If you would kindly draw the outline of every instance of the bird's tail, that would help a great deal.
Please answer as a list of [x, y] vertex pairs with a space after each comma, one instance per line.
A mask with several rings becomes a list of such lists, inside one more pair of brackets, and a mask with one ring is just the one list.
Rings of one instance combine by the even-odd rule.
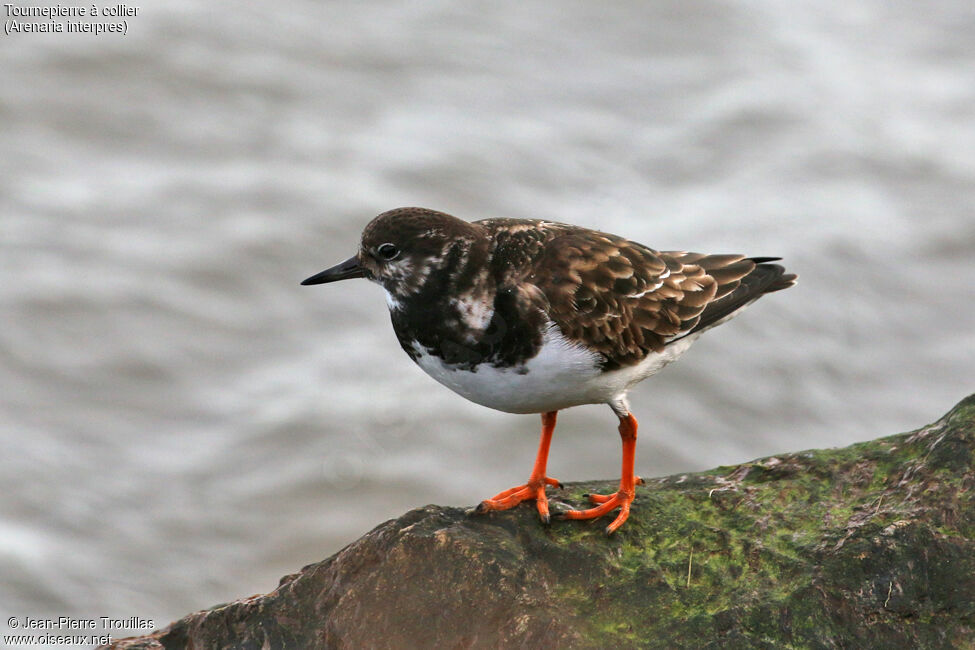
[[783, 266], [772, 263], [782, 259], [777, 257], [756, 257], [740, 259], [732, 264], [727, 263], [728, 256], [713, 256], [714, 264], [712, 269], [708, 255], [695, 262], [702, 266], [706, 272], [719, 280], [718, 298], [708, 305], [701, 314], [700, 320], [690, 333], [699, 332], [721, 323], [765, 294], [785, 289], [796, 284], [797, 274], [786, 273]]

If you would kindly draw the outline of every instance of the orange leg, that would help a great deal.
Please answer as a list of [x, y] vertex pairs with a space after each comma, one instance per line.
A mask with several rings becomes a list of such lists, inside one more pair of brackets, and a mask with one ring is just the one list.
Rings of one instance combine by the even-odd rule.
[[561, 487], [561, 483], [555, 479], [546, 476], [546, 466], [551, 440], [556, 424], [557, 411], [542, 413], [542, 425], [541, 438], [537, 456], [532, 472], [527, 483], [504, 491], [480, 503], [475, 510], [476, 514], [494, 510], [506, 510], [514, 507], [523, 501], [530, 500], [535, 500], [537, 509], [543, 522], [547, 524], [550, 520], [548, 502], [545, 492], [545, 485]]
[[637, 419], [628, 412], [625, 417], [620, 417], [619, 430], [622, 442], [622, 466], [621, 479], [618, 491], [610, 495], [602, 495], [594, 494], [588, 495], [591, 502], [599, 505], [585, 510], [570, 510], [560, 514], [563, 519], [590, 519], [600, 517], [619, 507], [620, 511], [615, 520], [606, 527], [606, 534], [613, 534], [628, 518], [631, 504], [635, 496], [635, 485], [643, 484], [643, 480], [634, 474], [635, 454], [635, 449], [637, 434]]

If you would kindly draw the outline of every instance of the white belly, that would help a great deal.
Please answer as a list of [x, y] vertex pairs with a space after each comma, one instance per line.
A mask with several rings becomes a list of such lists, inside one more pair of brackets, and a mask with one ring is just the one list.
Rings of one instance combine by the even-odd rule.
[[478, 365], [475, 371], [458, 370], [444, 364], [440, 358], [427, 353], [417, 346], [417, 364], [440, 383], [473, 402], [509, 413], [537, 413], [558, 410], [582, 404], [625, 403], [625, 394], [630, 387], [657, 372], [688, 349], [697, 336], [687, 337], [670, 345], [660, 354], [652, 353], [639, 364], [608, 372], [601, 372], [597, 354], [564, 338], [553, 323], [547, 329], [540, 352], [521, 366], [509, 368], [497, 368], [487, 364]]

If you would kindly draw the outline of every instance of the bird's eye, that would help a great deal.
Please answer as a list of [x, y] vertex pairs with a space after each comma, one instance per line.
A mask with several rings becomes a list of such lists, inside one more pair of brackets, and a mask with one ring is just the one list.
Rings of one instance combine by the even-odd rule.
[[377, 248], [377, 251], [380, 256], [387, 260], [393, 260], [400, 254], [400, 250], [394, 245], [390, 243], [384, 243]]

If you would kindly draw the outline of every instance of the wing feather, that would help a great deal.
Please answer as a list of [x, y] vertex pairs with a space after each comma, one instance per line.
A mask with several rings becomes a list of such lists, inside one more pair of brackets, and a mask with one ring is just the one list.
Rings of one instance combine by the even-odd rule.
[[765, 293], [793, 285], [796, 276], [784, 274], [783, 267], [769, 263], [776, 258], [753, 258], [732, 254], [709, 255], [682, 251], [661, 252], [611, 234], [551, 222], [505, 219], [492, 219], [477, 222], [492, 231], [496, 246], [493, 257], [499, 284], [532, 285], [535, 306], [546, 313], [566, 337], [602, 355], [607, 370], [637, 363], [652, 352], [662, 352], [667, 344], [690, 333], [712, 326]]
[[661, 352], [669, 342], [690, 332], [700, 325], [707, 308], [718, 299], [732, 294], [756, 265], [741, 255], [709, 255], [679, 252], [660, 252], [616, 236], [578, 229], [548, 240], [530, 278], [525, 279], [537, 285], [548, 300], [549, 316], [569, 339], [582, 343], [605, 357], [605, 368], [610, 369], [637, 363], [652, 352]]

